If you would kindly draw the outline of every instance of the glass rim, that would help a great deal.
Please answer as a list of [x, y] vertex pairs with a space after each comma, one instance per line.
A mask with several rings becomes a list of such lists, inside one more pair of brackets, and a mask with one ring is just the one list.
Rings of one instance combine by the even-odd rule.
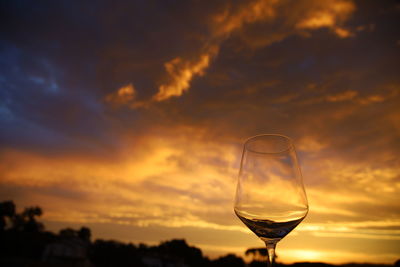
[[[293, 141], [291, 138], [285, 135], [281, 134], [260, 134], [247, 138], [245, 142], [244, 143], [244, 149], [247, 151], [258, 154], [264, 154], [275, 155], [284, 153], [294, 148]], [[262, 138], [263, 137], [277, 137], [281, 138], [287, 142], [286, 148], [282, 150], [280, 150], [276, 152], [258, 151], [250, 148], [248, 144], [256, 139]]]

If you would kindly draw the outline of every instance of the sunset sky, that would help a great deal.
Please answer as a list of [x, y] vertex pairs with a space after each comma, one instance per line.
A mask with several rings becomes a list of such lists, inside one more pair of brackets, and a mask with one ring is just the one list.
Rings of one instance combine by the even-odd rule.
[[212, 257], [233, 253], [242, 256], [248, 247], [262, 247], [263, 243], [240, 222], [233, 212], [233, 201], [243, 143], [248, 137], [262, 133], [281, 133], [292, 138], [297, 149], [310, 206], [308, 217], [276, 246], [280, 261], [366, 262], [394, 263], [400, 257], [400, 1], [298, 0], [201, 1], [197, 0], [73, 1], [13, 1], [0, 2], [0, 201], [14, 200], [18, 209], [38, 204], [45, 211], [41, 219], [48, 230], [55, 231], [67, 227], [90, 226], [94, 238], [114, 239], [126, 242], [154, 244], [174, 238], [183, 238]]

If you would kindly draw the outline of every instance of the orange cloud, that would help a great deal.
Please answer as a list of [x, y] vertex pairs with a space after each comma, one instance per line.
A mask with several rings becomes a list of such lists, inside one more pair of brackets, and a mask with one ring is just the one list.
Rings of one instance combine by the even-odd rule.
[[[3, 174], [0, 181], [0, 186], [10, 186], [30, 189], [22, 196], [28, 205], [33, 203], [43, 207], [45, 211], [44, 218], [47, 222], [113, 224], [113, 235], [127, 225], [132, 232], [131, 241], [135, 241], [135, 235], [153, 227], [166, 228], [171, 232], [190, 227], [190, 234], [184, 234], [185, 238], [192, 239], [195, 231], [204, 231], [213, 232], [226, 242], [226, 238], [234, 236], [238, 244], [238, 251], [245, 251], [246, 247], [254, 246], [256, 238], [232, 216], [233, 195], [235, 190], [240, 153], [240, 149], [232, 143], [219, 140], [204, 140], [200, 128], [177, 127], [166, 129], [156, 129], [151, 133], [147, 133], [135, 146], [126, 142], [127, 150], [137, 151], [136, 155], [130, 154], [118, 161], [108, 160], [99, 161], [80, 157], [64, 156], [56, 158], [6, 151], [1, 158]], [[383, 207], [389, 204], [393, 206], [399, 189], [397, 179], [399, 172], [394, 169], [363, 169], [364, 165], [354, 166], [354, 162], [343, 162], [331, 155], [328, 160], [308, 161], [304, 158], [304, 166], [315, 167], [311, 172], [305, 172], [305, 182], [309, 181], [311, 174], [319, 178], [321, 184], [317, 186], [311, 184], [306, 187], [310, 202], [310, 219], [298, 227], [296, 240], [305, 239], [312, 249], [320, 246], [306, 239], [311, 236], [321, 242], [327, 238], [357, 239], [370, 240], [374, 242], [398, 240], [398, 232], [390, 230], [400, 224], [398, 219], [388, 217], [392, 214], [388, 211], [382, 216], [385, 220], [377, 220], [372, 213], [365, 213], [361, 207], [367, 205]], [[320, 153], [322, 147], [330, 146], [329, 142], [322, 140], [316, 143], [308, 138], [299, 139], [299, 148], [305, 147], [314, 153]], [[207, 241], [209, 245], [214, 245], [213, 241]], [[287, 249], [296, 249], [293, 245]]]
[[334, 29], [333, 29], [337, 36], [339, 36], [341, 38], [346, 38], [352, 36], [352, 34], [349, 30], [339, 27], [334, 27]]
[[[245, 24], [247, 24], [273, 17], [274, 14], [273, 5], [279, 1], [267, 1], [259, 0], [251, 2], [248, 6], [244, 6], [236, 11], [229, 10], [229, 7], [211, 18], [211, 34], [207, 37], [204, 45], [206, 48], [202, 51], [198, 52], [198, 55], [194, 55], [195, 60], [189, 60], [181, 57], [177, 57], [170, 61], [164, 64], [168, 77], [170, 81], [159, 86], [158, 91], [149, 102], [154, 101], [158, 102], [166, 100], [172, 97], [177, 97], [181, 95], [190, 88], [190, 83], [195, 76], [203, 76], [205, 69], [209, 66], [211, 61], [217, 54], [221, 43], [228, 38], [231, 33], [239, 29]], [[131, 107], [143, 106], [143, 104], [138, 104], [131, 93], [120, 93], [121, 89], [105, 98], [109, 102], [119, 104], [124, 104], [131, 103]]]
[[197, 75], [200, 76], [204, 75], [204, 71], [209, 65], [211, 57], [213, 53], [207, 53], [201, 55], [197, 61], [193, 62], [189, 62], [179, 57], [176, 58], [166, 63], [165, 62], [165, 67], [169, 76], [170, 76], [171, 82], [166, 84], [161, 85], [157, 94], [152, 97], [156, 101], [162, 101], [174, 96], [179, 96], [189, 89], [190, 85], [190, 81]]
[[214, 37], [226, 37], [246, 24], [250, 24], [255, 22], [273, 18], [275, 15], [274, 5], [275, 5], [280, 1], [266, 1], [261, 0], [257, 1], [254, 1], [247, 5], [240, 8], [236, 11], [232, 11], [229, 6], [222, 12], [212, 17], [212, 26], [214, 30]]
[[353, 90], [349, 90], [333, 95], [328, 95], [326, 98], [327, 101], [330, 102], [338, 102], [350, 100], [354, 99], [358, 94], [358, 92]]
[[[209, 158], [217, 158], [228, 163], [235, 160], [238, 153], [234, 153], [229, 146], [216, 151], [213, 144], [205, 145], [196, 140], [195, 134], [191, 135], [191, 148], [197, 151], [196, 157], [186, 155], [189, 151], [185, 148], [187, 133], [183, 135], [176, 132], [174, 140], [167, 139], [160, 135], [146, 137], [138, 145], [149, 152], [138, 155], [130, 155], [117, 161], [97, 161], [91, 158], [68, 156], [54, 158], [16, 151], [5, 151], [1, 156], [0, 169], [4, 170], [0, 182], [0, 186], [4, 185], [23, 188], [29, 192], [24, 195], [24, 200], [44, 207], [46, 211], [44, 218], [50, 221], [79, 222], [85, 223], [96, 222], [105, 222], [141, 226], [156, 225], [164, 227], [194, 227], [227, 230], [242, 231], [240, 227], [230, 225], [204, 215], [210, 212], [221, 214], [230, 211], [235, 185], [232, 181], [234, 175], [226, 175], [237, 171], [231, 167], [217, 166], [207, 162]], [[225, 204], [217, 206], [206, 203], [214, 201]], [[78, 208], [74, 207], [79, 200], [83, 202]], [[126, 144], [130, 149], [134, 150], [131, 145]], [[164, 201], [168, 198], [168, 207]]]
[[105, 101], [113, 105], [118, 106], [130, 103], [134, 100], [136, 95], [136, 91], [132, 83], [122, 87], [115, 92], [110, 94], [105, 97]]
[[351, 32], [348, 30], [340, 26], [350, 15], [355, 10], [355, 6], [352, 2], [345, 0], [335, 0], [337, 1], [321, 2], [325, 4], [316, 5], [313, 10], [297, 23], [296, 26], [299, 29], [310, 29], [312, 30], [325, 27], [330, 28], [338, 37], [345, 38], [351, 36]]
[[[211, 52], [200, 54], [197, 61], [191, 62], [180, 57], [176, 58], [169, 62], [165, 63], [165, 67], [170, 78], [171, 82], [160, 86], [157, 94], [153, 96], [153, 100], [158, 101], [162, 101], [174, 96], [179, 96], [190, 88], [190, 82], [196, 75], [200, 76], [204, 75], [204, 71], [209, 65], [212, 58], [216, 56], [221, 43], [227, 39], [233, 33], [244, 27], [245, 25], [274, 19], [277, 15], [277, 8], [281, 1], [267, 1], [259, 0], [253, 1], [248, 4], [235, 9], [228, 5], [222, 12], [212, 16], [210, 26], [211, 30], [211, 34], [206, 40], [207, 44], [213, 44], [213, 48]], [[344, 0], [338, 0], [327, 4], [321, 4], [321, 2], [314, 2], [310, 4], [311, 11], [306, 18], [294, 18], [297, 20], [296, 27], [299, 29], [315, 29], [323, 27], [330, 27], [341, 38], [349, 37], [351, 32], [338, 25], [343, 23], [356, 8], [352, 2]], [[270, 42], [261, 42], [265, 45], [284, 38], [293, 32], [289, 29], [284, 33], [272, 36]]]
[[197, 60], [193, 62], [179, 57], [165, 63], [165, 68], [171, 81], [171, 82], [161, 85], [157, 94], [153, 96], [153, 100], [160, 102], [173, 97], [180, 96], [190, 88], [190, 81], [196, 76], [204, 76], [204, 71], [209, 65], [213, 57], [215, 57], [219, 49], [221, 43], [233, 32], [240, 28], [245, 24], [252, 23], [274, 16], [274, 11], [272, 5], [278, 1], [265, 1], [259, 0], [251, 3], [247, 6], [242, 7], [239, 11], [233, 12], [226, 8], [222, 13], [219, 13], [212, 17], [211, 22], [211, 33], [206, 42], [207, 52], [196, 56]]
[[362, 104], [367, 105], [373, 103], [377, 103], [385, 101], [385, 96], [379, 95], [371, 95], [364, 98], [362, 98], [358, 101]]
[[164, 64], [167, 76], [166, 78], [167, 82], [163, 82], [158, 88], [158, 92], [146, 101], [137, 101], [135, 96], [136, 94], [133, 86], [121, 88], [116, 92], [107, 96], [105, 101], [118, 105], [128, 104], [132, 108], [143, 107], [152, 102], [159, 102], [164, 101], [173, 97], [179, 97], [189, 90], [192, 80], [197, 76], [203, 76], [206, 70], [216, 56], [222, 43], [234, 33], [238, 32], [248, 25], [260, 22], [267, 23], [281, 16], [286, 22], [278, 31], [262, 33], [262, 34], [270, 33], [263, 37], [258, 36], [250, 40], [246, 40], [248, 44], [254, 47], [265, 46], [283, 39], [299, 30], [311, 30], [326, 27], [331, 29], [338, 37], [343, 38], [349, 37], [352, 33], [348, 30], [342, 27], [342, 25], [355, 9], [355, 5], [351, 1], [343, 0], [337, 0], [328, 2], [314, 1], [308, 2], [306, 7], [303, 2], [294, 7], [305, 11], [304, 15], [291, 7], [277, 0], [272, 1], [256, 0], [239, 6], [227, 5], [220, 11], [205, 18], [208, 24], [210, 34], [202, 39], [203, 44], [199, 50], [191, 54], [191, 59], [182, 56], [178, 56]]

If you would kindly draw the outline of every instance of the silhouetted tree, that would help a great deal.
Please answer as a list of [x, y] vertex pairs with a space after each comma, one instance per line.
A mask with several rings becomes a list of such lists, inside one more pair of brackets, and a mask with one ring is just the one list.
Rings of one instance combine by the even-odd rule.
[[[42, 215], [42, 209], [38, 207], [26, 207], [23, 212], [17, 214], [14, 201], [5, 201], [0, 203], [0, 266], [78, 266], [88, 264], [88, 256], [94, 267], [123, 267], [127, 266], [146, 267], [148, 263], [155, 260], [157, 266], [180, 266], [197, 267], [204, 266], [221, 267], [225, 266], [234, 267], [242, 267], [246, 266], [242, 258], [230, 253], [213, 261], [204, 257], [200, 249], [188, 245], [184, 239], [178, 239], [162, 242], [157, 246], [150, 246], [143, 244], [136, 245], [113, 241], [96, 240], [94, 243], [90, 243], [91, 231], [88, 227], [82, 227], [78, 230], [67, 228], [60, 230], [58, 235], [42, 231], [43, 225], [35, 220]], [[253, 261], [247, 266], [254, 267], [266, 266], [267, 252], [265, 248], [250, 248], [244, 254], [253, 256]], [[290, 265], [290, 267], [334, 267], [331, 264], [303, 262]], [[387, 265], [355, 264], [346, 264], [341, 267], [387, 267]], [[394, 263], [394, 267], [400, 267], [400, 259]], [[277, 267], [289, 266], [277, 263]], [[17, 264], [13, 264], [12, 260], [16, 260]], [[44, 265], [39, 261], [45, 261]]]
[[252, 255], [253, 261], [266, 261], [268, 256], [267, 249], [265, 248], [250, 248], [246, 250], [245, 253], [246, 256]]
[[[42, 209], [39, 207], [30, 207], [26, 208], [21, 212], [17, 214], [15, 204], [11, 201], [6, 201], [1, 203], [0, 204], [0, 222], [1, 226], [0, 247], [0, 259], [15, 259], [40, 260], [43, 252], [48, 243], [52, 242], [56, 238], [55, 234], [43, 232], [44, 227], [41, 223], [36, 221], [36, 218], [42, 214]], [[3, 266], [1, 262], [0, 266]]]
[[174, 257], [178, 259], [183, 259], [185, 264], [195, 267], [198, 266], [204, 266], [204, 259], [202, 255], [202, 251], [196, 247], [192, 247], [187, 244], [185, 240], [178, 239], [174, 239], [174, 240], [163, 242], [158, 246], [158, 250], [161, 254], [171, 256], [169, 257]]
[[4, 231], [4, 230], [7, 225], [6, 217], [7, 218], [8, 216], [8, 220], [11, 221], [15, 215], [15, 205], [13, 201], [5, 201], [0, 203], [0, 231]]
[[93, 244], [91, 248], [90, 257], [91, 262], [97, 267], [114, 267], [135, 266], [139, 267], [143, 266], [141, 259], [138, 254], [138, 250], [134, 245], [130, 244], [127, 245], [116, 241], [112, 241], [96, 240]]
[[211, 265], [216, 267], [219, 266], [240, 267], [244, 267], [245, 265], [245, 264], [242, 258], [237, 256], [233, 254], [228, 254], [228, 255], [221, 257], [213, 261], [212, 261]]
[[36, 221], [35, 217], [38, 217], [42, 215], [42, 213], [43, 213], [41, 208], [36, 206], [37, 207], [31, 207], [25, 208], [25, 209], [22, 213], [23, 219], [24, 217], [25, 223], [24, 230], [28, 232], [36, 232], [44, 230], [44, 225], [41, 223]]
[[59, 236], [62, 238], [73, 238], [78, 237], [78, 235], [77, 231], [71, 228], [65, 228], [60, 230], [59, 231]]
[[91, 234], [91, 230], [89, 228], [85, 227], [81, 227], [81, 228], [78, 232], [78, 237], [84, 241], [91, 243], [90, 242]]
[[266, 261], [260, 261], [254, 260], [247, 266], [252, 267], [265, 267], [267, 263]]
[[22, 213], [16, 213], [16, 209], [15, 205], [13, 201], [5, 201], [0, 203], [0, 231], [4, 231], [7, 224], [7, 218], [11, 224], [11, 228], [15, 231], [37, 232], [43, 230], [44, 228], [43, 224], [36, 221], [36, 217], [41, 216], [42, 214], [42, 209], [39, 207], [31, 207], [25, 208]]
[[36, 217], [41, 216], [43, 212], [41, 208], [36, 206], [37, 207], [31, 207], [25, 208], [23, 212], [19, 213], [14, 213], [14, 214], [11, 219], [12, 225], [12, 229], [15, 231], [36, 232], [44, 230], [44, 225], [41, 223], [36, 221]]
[[[254, 267], [257, 266], [261, 266], [258, 264], [262, 264], [265, 265], [265, 263], [268, 259], [268, 253], [266, 248], [250, 248], [245, 251], [245, 255], [247, 256], [251, 255], [252, 257], [252, 261], [250, 265], [250, 266]], [[278, 257], [275, 253], [275, 260], [276, 262]], [[276, 265], [279, 263], [275, 262], [275, 266]]]

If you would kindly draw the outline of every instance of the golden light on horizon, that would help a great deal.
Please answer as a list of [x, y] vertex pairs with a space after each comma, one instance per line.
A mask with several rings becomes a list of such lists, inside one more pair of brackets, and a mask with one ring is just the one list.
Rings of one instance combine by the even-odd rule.
[[[147, 153], [109, 162], [74, 157], [56, 158], [10, 151], [2, 156], [12, 163], [3, 174], [2, 184], [27, 187], [26, 203], [36, 203], [47, 208], [43, 219], [47, 222], [60, 222], [78, 224], [106, 224], [125, 225], [137, 228], [132, 234], [132, 241], [143, 241], [134, 239], [134, 232], [149, 227], [160, 227], [169, 229], [173, 232], [185, 228], [199, 229], [201, 231], [216, 231], [223, 235], [244, 236], [236, 240], [233, 252], [244, 252], [249, 241], [254, 239], [251, 232], [237, 221], [232, 212], [232, 205], [240, 147], [227, 145], [216, 150], [214, 141], [207, 144], [195, 139], [191, 140], [191, 147], [185, 147], [186, 136], [181, 129], [179, 134], [181, 138], [174, 140], [158, 136], [149, 137], [141, 141], [142, 145], [147, 148]], [[352, 222], [350, 218], [359, 218], [359, 212], [345, 205], [353, 203], [375, 203], [374, 196], [362, 193], [347, 195], [342, 192], [330, 193], [330, 185], [325, 188], [307, 188], [310, 205], [310, 215], [323, 221], [326, 215], [343, 216], [350, 219], [346, 221], [319, 223], [310, 223], [307, 218], [292, 235], [294, 239], [309, 236], [316, 238], [335, 238], [367, 240], [400, 240], [400, 233], [396, 230], [383, 230], [387, 227], [396, 227], [400, 221], [388, 219]], [[329, 258], [335, 263], [342, 263], [351, 258], [351, 254], [338, 254], [338, 258], [327, 256], [332, 255], [332, 251], [319, 252], [317, 244], [315, 249], [299, 250], [287, 245], [282, 241], [281, 261], [290, 262], [303, 260], [318, 261]], [[355, 178], [359, 176], [372, 185], [371, 181], [385, 172], [389, 183], [398, 174], [397, 170], [372, 170], [363, 175], [358, 173], [357, 168], [340, 169], [341, 177], [334, 172], [331, 177], [331, 181], [350, 176]], [[218, 251], [225, 251], [222, 244], [206, 245], [200, 240], [194, 242], [208, 249], [212, 245]], [[224, 161], [224, 165], [208, 162], [212, 158]], [[378, 188], [394, 193], [386, 189], [382, 179]], [[103, 235], [101, 230], [94, 235], [99, 237]], [[335, 167], [338, 163], [328, 162]], [[357, 188], [357, 184], [352, 183], [352, 187]], [[56, 189], [56, 193], [49, 192]], [[216, 248], [221, 245], [221, 250]]]

